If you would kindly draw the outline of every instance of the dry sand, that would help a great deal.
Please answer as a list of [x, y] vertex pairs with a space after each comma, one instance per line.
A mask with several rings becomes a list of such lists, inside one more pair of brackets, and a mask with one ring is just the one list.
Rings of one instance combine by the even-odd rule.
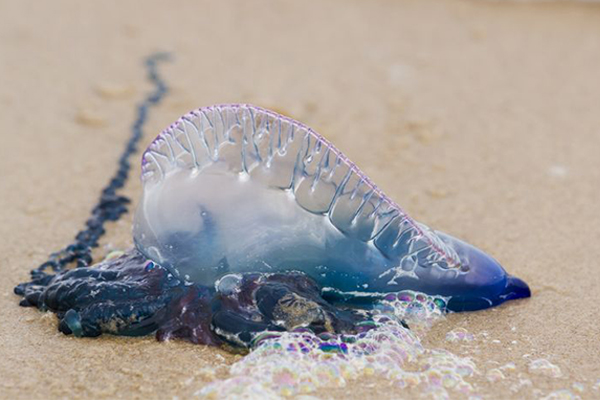
[[[425, 0], [317, 1], [274, 2], [258, 1], [151, 2], [133, 1], [88, 2], [70, 1], [0, 1], [0, 255], [0, 398], [186, 398], [223, 371], [236, 358], [219, 350], [177, 342], [159, 343], [152, 338], [132, 339], [105, 336], [98, 339], [77, 339], [57, 333], [55, 316], [19, 307], [11, 289], [52, 252], [67, 244], [83, 224], [102, 187], [112, 173], [134, 115], [134, 106], [149, 88], [143, 76], [142, 58], [155, 50], [170, 50], [177, 58], [162, 69], [173, 90], [164, 104], [152, 113], [144, 142], [148, 142], [163, 128], [192, 108], [222, 102], [249, 102], [281, 111], [307, 123], [335, 143], [416, 219], [470, 241], [497, 257], [508, 270], [530, 282], [534, 297], [484, 312], [452, 315], [429, 334], [427, 344], [473, 357], [482, 375], [472, 380], [485, 398], [503, 398], [514, 394], [510, 388], [524, 378], [533, 381], [518, 396], [545, 395], [556, 389], [568, 389], [584, 398], [600, 397], [592, 387], [600, 377], [597, 306], [600, 302], [600, 6], [580, 3], [529, 3]], [[397, 398], [413, 395], [374, 380], [350, 383], [345, 389], [317, 391], [319, 398]], [[97, 255], [130, 245], [131, 216], [110, 226]], [[546, 358], [562, 369], [561, 379], [527, 373], [529, 361], [538, 358]], [[478, 339], [467, 346], [444, 341], [446, 331], [463, 326]], [[511, 361], [517, 366], [504, 380], [491, 385], [485, 378], [485, 371]], [[140, 183], [134, 178], [125, 191], [135, 200], [140, 193]]]

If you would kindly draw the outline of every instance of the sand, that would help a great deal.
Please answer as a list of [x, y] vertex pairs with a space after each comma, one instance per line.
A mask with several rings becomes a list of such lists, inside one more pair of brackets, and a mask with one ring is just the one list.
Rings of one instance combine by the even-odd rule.
[[[0, 398], [187, 398], [225, 370], [237, 358], [219, 350], [179, 342], [159, 343], [152, 338], [120, 338], [76, 339], [58, 333], [55, 316], [18, 307], [13, 285], [28, 279], [28, 271], [71, 240], [84, 222], [101, 189], [111, 175], [134, 116], [134, 106], [149, 89], [143, 75], [142, 58], [155, 50], [170, 50], [176, 58], [162, 69], [173, 92], [151, 115], [144, 144], [183, 113], [200, 106], [225, 102], [250, 102], [288, 114], [315, 128], [338, 146], [416, 219], [473, 243], [495, 256], [509, 271], [531, 283], [533, 297], [484, 312], [451, 315], [425, 338], [427, 345], [472, 357], [481, 373], [471, 380], [484, 398], [543, 396], [561, 388], [587, 399], [600, 396], [593, 387], [600, 377], [597, 306], [600, 302], [600, 111], [600, 6], [580, 3], [525, 3], [445, 0], [297, 1], [144, 2], [12, 1], [0, 1], [0, 255]], [[403, 398], [416, 394], [388, 387], [385, 381], [373, 379], [349, 383], [344, 389], [323, 389], [313, 394], [322, 398]], [[131, 215], [111, 225], [95, 256], [131, 245]], [[560, 368], [561, 377], [528, 373], [530, 361], [544, 357]], [[448, 330], [463, 326], [477, 338], [468, 345], [445, 341]], [[510, 362], [516, 364], [504, 380], [491, 384], [485, 372]], [[136, 200], [140, 193], [137, 164], [126, 193]]]

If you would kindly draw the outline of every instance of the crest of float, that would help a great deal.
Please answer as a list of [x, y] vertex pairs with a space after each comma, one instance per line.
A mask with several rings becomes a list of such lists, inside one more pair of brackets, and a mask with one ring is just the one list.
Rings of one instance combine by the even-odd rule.
[[246, 105], [222, 105], [196, 110], [181, 118], [156, 138], [143, 155], [142, 170], [144, 193], [135, 217], [134, 238], [137, 248], [148, 257], [190, 282], [212, 285], [225, 275], [252, 272], [301, 271], [315, 279], [327, 292], [337, 295], [338, 299], [377, 295], [408, 289], [449, 297], [451, 309], [475, 309], [489, 307], [509, 299], [529, 296], [529, 289], [523, 282], [507, 274], [497, 262], [476, 248], [416, 222], [388, 197], [345, 156], [323, 137], [296, 121], [257, 107]]

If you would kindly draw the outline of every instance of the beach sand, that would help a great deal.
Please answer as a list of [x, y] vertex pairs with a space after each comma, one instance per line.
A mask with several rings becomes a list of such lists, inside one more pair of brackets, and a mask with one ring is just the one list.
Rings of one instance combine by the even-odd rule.
[[[28, 278], [28, 272], [73, 239], [112, 173], [135, 114], [135, 106], [149, 89], [141, 60], [155, 50], [173, 52], [174, 61], [161, 67], [172, 90], [163, 104], [152, 112], [143, 145], [181, 115], [196, 107], [225, 102], [247, 102], [270, 108], [303, 121], [332, 141], [417, 220], [469, 241], [493, 255], [511, 272], [530, 283], [534, 296], [483, 312], [450, 315], [426, 336], [425, 345], [472, 357], [480, 373], [470, 380], [484, 398], [544, 396], [563, 388], [583, 398], [599, 398], [600, 361], [598, 310], [600, 296], [600, 6], [581, 3], [540, 3], [434, 0], [192, 2], [124, 1], [89, 2], [69, 1], [0, 1], [0, 255], [0, 399], [92, 398], [187, 398], [215, 378], [226, 376], [227, 366], [239, 358], [217, 349], [180, 342], [159, 343], [152, 337], [79, 339], [59, 334], [54, 315], [20, 307], [12, 287]], [[336, 389], [323, 388], [312, 394], [323, 399], [414, 398], [417, 393], [392, 387], [382, 378], [365, 378]], [[95, 257], [131, 245], [131, 212], [122, 221], [110, 224]], [[476, 340], [461, 344], [444, 340], [447, 331], [464, 327]], [[561, 369], [539, 374], [528, 372], [530, 362], [543, 357]], [[136, 201], [141, 191], [137, 161], [126, 194]], [[504, 369], [506, 378], [491, 384], [485, 374], [512, 361], [515, 369]]]

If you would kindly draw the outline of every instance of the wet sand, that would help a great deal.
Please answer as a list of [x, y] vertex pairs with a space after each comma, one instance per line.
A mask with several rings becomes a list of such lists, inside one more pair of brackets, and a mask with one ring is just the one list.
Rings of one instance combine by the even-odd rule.
[[[12, 287], [28, 278], [28, 271], [69, 242], [82, 226], [100, 191], [112, 174], [134, 115], [134, 107], [148, 89], [141, 60], [152, 51], [167, 50], [176, 58], [161, 69], [173, 92], [152, 114], [143, 144], [182, 114], [199, 106], [228, 102], [249, 102], [285, 113], [315, 128], [338, 146], [416, 219], [473, 243], [495, 256], [509, 271], [531, 283], [533, 297], [484, 312], [451, 315], [424, 338], [427, 345], [473, 358], [481, 374], [470, 380], [484, 398], [544, 396], [563, 388], [583, 398], [599, 397], [600, 349], [596, 304], [600, 304], [600, 111], [600, 6], [580, 3], [530, 3], [422, 0], [312, 1], [286, 2], [181, 2], [173, 3], [117, 1], [99, 3], [0, 1], [0, 141], [0, 274], [0, 398], [187, 398], [216, 377], [223, 377], [236, 357], [217, 349], [177, 342], [157, 343], [152, 337], [77, 339], [58, 333], [55, 316], [19, 307]], [[417, 393], [388, 387], [387, 382], [372, 378], [349, 383], [345, 388], [319, 390], [313, 395], [323, 398], [410, 398]], [[131, 245], [131, 215], [111, 225], [95, 256]], [[528, 372], [531, 360], [545, 358], [560, 368], [560, 377]], [[476, 340], [460, 344], [445, 341], [447, 331], [463, 326]], [[516, 366], [503, 380], [490, 384], [485, 373], [511, 361]], [[140, 194], [138, 163], [125, 192], [135, 200]]]

